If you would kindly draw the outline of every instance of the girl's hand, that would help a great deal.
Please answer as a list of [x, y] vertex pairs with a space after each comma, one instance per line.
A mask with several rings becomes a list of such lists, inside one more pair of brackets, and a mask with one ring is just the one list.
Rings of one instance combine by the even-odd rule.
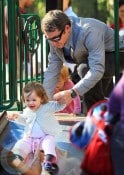
[[72, 101], [71, 92], [70, 90], [64, 90], [66, 91], [61, 91], [55, 94], [54, 94], [53, 98], [54, 100], [59, 102], [61, 104], [66, 104], [67, 105]]
[[8, 120], [15, 120], [20, 116], [17, 114], [8, 114], [7, 117]]

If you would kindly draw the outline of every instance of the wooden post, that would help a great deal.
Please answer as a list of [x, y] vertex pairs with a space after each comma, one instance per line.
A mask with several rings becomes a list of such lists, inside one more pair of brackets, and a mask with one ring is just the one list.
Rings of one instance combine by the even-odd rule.
[[63, 0], [52, 0], [52, 4], [49, 0], [46, 0], [46, 12], [48, 12], [50, 10], [58, 9], [62, 10], [63, 8], [62, 9], [63, 5]]

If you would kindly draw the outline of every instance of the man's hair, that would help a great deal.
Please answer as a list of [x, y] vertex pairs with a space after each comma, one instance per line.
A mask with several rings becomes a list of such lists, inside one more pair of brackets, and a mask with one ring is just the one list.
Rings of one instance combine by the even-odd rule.
[[67, 25], [71, 26], [71, 22], [69, 18], [65, 13], [60, 10], [52, 10], [50, 11], [46, 14], [42, 20], [41, 24], [41, 28], [44, 33], [44, 31], [47, 32], [53, 32], [57, 29], [61, 31], [64, 30], [65, 26]]
[[119, 6], [120, 8], [123, 4], [124, 6], [124, 0], [120, 0], [119, 2]]

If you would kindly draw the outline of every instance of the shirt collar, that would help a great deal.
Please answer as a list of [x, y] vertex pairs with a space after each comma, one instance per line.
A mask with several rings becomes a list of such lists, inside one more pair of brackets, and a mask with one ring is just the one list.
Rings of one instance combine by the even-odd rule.
[[71, 28], [69, 37], [67, 43], [63, 46], [67, 48], [73, 47], [73, 43], [72, 40], [73, 42], [72, 37], [73, 36], [72, 32], [73, 34], [72, 25], [71, 23]]
[[64, 13], [68, 15], [72, 13], [72, 7], [71, 6], [67, 8], [64, 12]]

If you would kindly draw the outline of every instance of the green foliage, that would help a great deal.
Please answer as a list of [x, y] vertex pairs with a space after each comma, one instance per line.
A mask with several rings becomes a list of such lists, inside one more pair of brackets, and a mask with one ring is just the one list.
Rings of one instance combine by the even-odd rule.
[[86, 0], [77, 0], [79, 1], [74, 0], [76, 1], [72, 1], [72, 5], [74, 10], [78, 15], [78, 16], [87, 17], [94, 17], [94, 0], [93, 0], [89, 3], [88, 4]]
[[114, 21], [114, 5], [108, 3], [107, 6], [107, 7], [109, 10], [109, 14], [107, 20], [108, 24], [112, 24]]
[[36, 0], [36, 2], [35, 0], [32, 6], [33, 7], [27, 8], [26, 12], [27, 10], [27, 13], [34, 13], [41, 17], [42, 18], [46, 12], [46, 9], [45, 0]]
[[[109, 21], [113, 21], [113, 9], [110, 5], [108, 1], [109, 0], [72, 0], [72, 4], [73, 10], [79, 15], [77, 16], [86, 17], [92, 17], [97, 19], [101, 19], [99, 20], [106, 22], [109, 20]], [[33, 10], [31, 11], [37, 14], [42, 18], [46, 12], [46, 1], [44, 0], [37, 0], [34, 2], [34, 6], [29, 10]], [[109, 9], [111, 10], [108, 10]]]
[[109, 1], [105, 0], [98, 0], [98, 9], [99, 15], [99, 19], [105, 21], [103, 22], [107, 22], [107, 19], [109, 15], [109, 12], [107, 8], [107, 2]]
[[73, 0], [72, 3], [73, 8], [76, 13], [80, 16], [87, 17], [91, 17], [99, 19], [105, 22], [106, 22], [108, 17], [109, 13], [107, 9], [107, 0], [77, 0], [79, 1]]
[[39, 0], [35, 1], [35, 5], [34, 3], [35, 7], [35, 10], [34, 10], [36, 14], [37, 14], [42, 18], [46, 12], [45, 0]]

